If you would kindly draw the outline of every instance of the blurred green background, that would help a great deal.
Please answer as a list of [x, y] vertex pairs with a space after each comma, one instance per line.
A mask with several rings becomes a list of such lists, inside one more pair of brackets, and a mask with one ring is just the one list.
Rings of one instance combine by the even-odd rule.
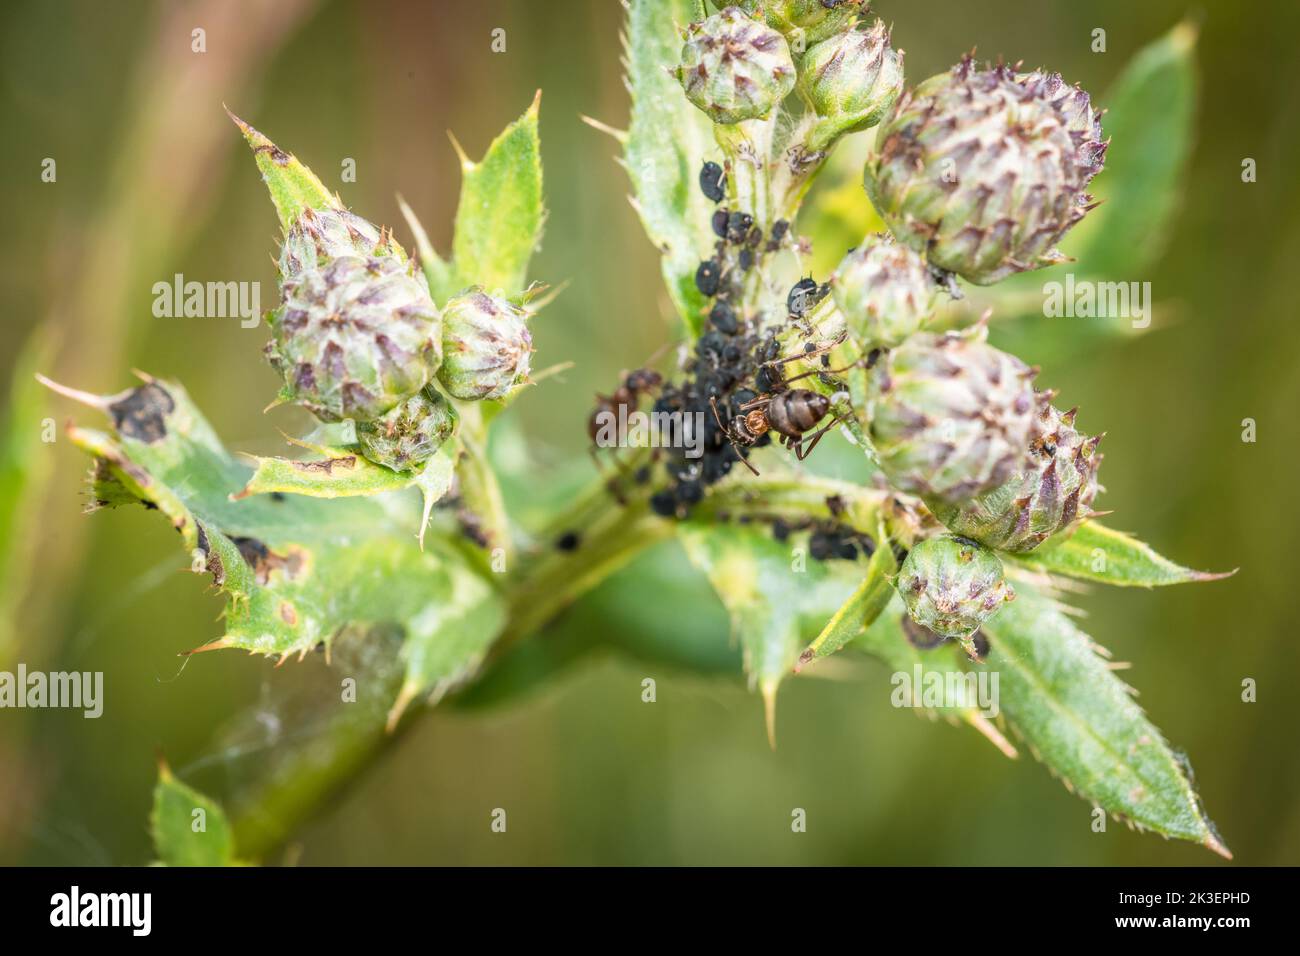
[[[6, 383], [35, 365], [78, 387], [105, 393], [129, 386], [131, 367], [182, 380], [232, 448], [269, 454], [299, 423], [287, 409], [261, 414], [276, 382], [258, 354], [266, 333], [227, 319], [154, 319], [151, 284], [171, 278], [262, 281], [264, 308], [274, 292], [275, 217], [223, 102], [312, 166], [354, 209], [407, 235], [393, 195], [400, 191], [446, 250], [460, 177], [447, 129], [474, 155], [542, 89], [542, 139], [550, 220], [532, 275], [571, 285], [536, 323], [537, 367], [573, 360], [573, 369], [533, 391], [508, 414], [517, 452], [539, 473], [585, 456], [584, 418], [593, 393], [648, 357], [672, 331], [655, 255], [628, 203], [613, 141], [581, 123], [580, 113], [622, 126], [628, 109], [619, 71], [621, 6], [613, 0], [351, 3], [302, 0], [87, 3], [7, 3], [0, 52], [0, 119], [4, 191], [2, 372]], [[1105, 430], [1108, 520], [1193, 568], [1242, 568], [1229, 582], [1154, 591], [1096, 591], [1081, 598], [1090, 632], [1122, 661], [1151, 718], [1192, 760], [1207, 808], [1240, 863], [1300, 864], [1300, 749], [1291, 699], [1300, 658], [1294, 624], [1296, 413], [1300, 400], [1294, 264], [1300, 256], [1294, 94], [1300, 86], [1300, 10], [1294, 3], [880, 0], [913, 82], [948, 66], [965, 50], [1048, 66], [1099, 94], [1137, 50], [1189, 15], [1199, 26], [1200, 109], [1195, 153], [1168, 251], [1148, 278], [1166, 327], [1131, 342], [1045, 362], [1044, 375], [1090, 431]], [[670, 547], [635, 564], [537, 640], [558, 644], [596, 628], [629, 650], [587, 656], [541, 687], [488, 706], [448, 708], [430, 715], [302, 833], [285, 858], [311, 864], [524, 863], [1213, 864], [1210, 852], [1124, 829], [1092, 833], [1090, 805], [1072, 796], [1027, 754], [1010, 763], [974, 733], [893, 710], [883, 666], [846, 664], [833, 679], [789, 681], [781, 694], [778, 750], [767, 749], [759, 701], [743, 688], [719, 604]], [[0, 861], [28, 863], [142, 863], [152, 856], [145, 822], [160, 751], [183, 778], [218, 794], [238, 783], [260, 751], [312, 737], [312, 719], [282, 704], [286, 687], [313, 680], [321, 661], [283, 667], [235, 653], [204, 655], [182, 669], [177, 654], [219, 634], [219, 601], [189, 574], [170, 528], [135, 508], [81, 516], [84, 458], [65, 441], [39, 443], [41, 420], [95, 417], [61, 399], [21, 412], [3, 443], [29, 456], [19, 535], [4, 581], [15, 623], [0, 669], [104, 670], [108, 707], [97, 722], [68, 711], [0, 712]], [[694, 648], [717, 674], [687, 673], [664, 662], [663, 645]], [[637, 585], [653, 570], [676, 582], [671, 603]], [[821, 470], [852, 476], [852, 457], [818, 450]], [[509, 811], [507, 835], [488, 830], [494, 807]], [[808, 833], [791, 834], [791, 808], [807, 809]], [[658, 703], [640, 702], [642, 678], [658, 680]], [[1257, 159], [1259, 182], [1241, 183], [1242, 158]], [[1245, 677], [1258, 681], [1258, 703], [1240, 702]], [[356, 160], [356, 183], [338, 182], [343, 159]], [[205, 28], [207, 53], [190, 52], [193, 28]], [[1242, 419], [1258, 422], [1258, 442], [1241, 442]], [[1107, 53], [1090, 52], [1095, 27], [1107, 30]], [[40, 181], [45, 157], [57, 160], [57, 183]], [[506, 52], [491, 52], [493, 29], [505, 29]]]

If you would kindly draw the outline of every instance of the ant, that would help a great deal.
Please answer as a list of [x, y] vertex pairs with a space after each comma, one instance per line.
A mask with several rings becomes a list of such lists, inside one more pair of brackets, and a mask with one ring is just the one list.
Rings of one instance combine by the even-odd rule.
[[[591, 440], [593, 457], [599, 444], [598, 439], [611, 417], [617, 426], [621, 417], [624, 422], [631, 412], [638, 410], [641, 397], [657, 390], [663, 381], [661, 373], [649, 368], [640, 368], [624, 374], [620, 384], [610, 396], [597, 394], [595, 407], [591, 412], [588, 423], [588, 433]], [[620, 408], [625, 410], [620, 417]]]
[[[814, 374], [824, 374], [820, 368], [786, 379], [782, 378], [779, 372], [764, 374], [766, 393], [739, 406], [738, 413], [728, 425], [723, 423], [715, 398], [709, 398], [715, 421], [737, 452], [737, 456], [755, 476], [759, 471], [739, 452], [741, 447], [753, 447], [771, 430], [780, 435], [782, 444], [794, 452], [798, 460], [803, 461], [813, 451], [822, 437], [843, 419], [838, 415], [830, 422], [813, 433], [808, 435], [829, 413], [831, 402], [825, 395], [808, 389], [790, 388], [790, 383]], [[759, 372], [794, 361], [810, 359], [834, 350], [846, 339], [844, 333], [830, 344], [782, 359], [766, 362]]]

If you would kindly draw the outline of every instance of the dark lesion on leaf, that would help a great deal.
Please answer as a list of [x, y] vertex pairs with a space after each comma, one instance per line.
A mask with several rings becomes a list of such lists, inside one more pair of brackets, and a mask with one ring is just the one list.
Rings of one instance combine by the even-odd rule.
[[[153, 502], [143, 498], [127, 487], [113, 471], [114, 463], [102, 457], [98, 457], [93, 460], [89, 478], [89, 497], [83, 510], [87, 513], [131, 503], [139, 503], [150, 509], [156, 509], [157, 505]], [[131, 477], [141, 486], [148, 481], [148, 475], [141, 471]]]
[[291, 461], [292, 466], [296, 469], [303, 472], [322, 472], [328, 476], [332, 476], [334, 468], [349, 469], [353, 468], [357, 461], [356, 457], [351, 455], [321, 460], [307, 461]]
[[165, 388], [155, 382], [149, 382], [127, 392], [108, 406], [116, 431], [121, 435], [150, 445], [168, 436], [166, 418], [175, 409], [175, 402]]
[[291, 548], [282, 554], [271, 550], [264, 542], [252, 537], [231, 536], [231, 540], [235, 544], [244, 560], [254, 572], [257, 583], [262, 586], [267, 583], [272, 572], [279, 570], [287, 580], [293, 580], [302, 573], [305, 563], [304, 554], [299, 550]]
[[222, 587], [225, 582], [225, 571], [223, 563], [219, 554], [211, 549], [210, 540], [202, 523], [196, 521], [197, 537], [198, 548], [204, 557], [206, 569], [211, 573], [217, 587]]
[[265, 153], [276, 165], [281, 166], [287, 165], [291, 158], [291, 156], [270, 142], [265, 144], [259, 145], [254, 148], [254, 153]]

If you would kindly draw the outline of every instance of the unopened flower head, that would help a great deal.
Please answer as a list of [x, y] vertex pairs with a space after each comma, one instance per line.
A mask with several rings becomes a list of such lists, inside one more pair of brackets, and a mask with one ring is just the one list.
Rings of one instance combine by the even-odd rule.
[[933, 314], [938, 296], [939, 287], [926, 260], [922, 256], [885, 235], [871, 237], [845, 256], [830, 279], [831, 291], [837, 306], [844, 317], [848, 331], [863, 352], [876, 347], [893, 348], [924, 327]]
[[867, 411], [870, 434], [886, 478], [898, 490], [956, 504], [997, 487], [1025, 464], [1035, 416], [1035, 399], [1031, 382], [1035, 372], [1017, 358], [987, 345], [982, 324], [965, 333], [917, 333], [879, 359], [869, 378]]
[[961, 639], [969, 637], [1006, 602], [1014, 598], [1014, 592], [1004, 579], [1004, 569], [997, 556], [976, 542], [952, 535], [941, 535], [918, 542], [908, 553], [895, 582], [912, 620], [936, 634]]
[[325, 421], [375, 419], [423, 387], [437, 370], [441, 360], [441, 333], [439, 316], [422, 279], [411, 275], [408, 266], [395, 257], [369, 258], [341, 255], [324, 268], [305, 271], [283, 280], [282, 304], [269, 318], [274, 339], [265, 348], [270, 363], [285, 377], [282, 398], [304, 406]]
[[1092, 206], [1084, 188], [1099, 168], [1104, 151], [1094, 139], [1101, 134], [1095, 123], [1084, 123], [1079, 95], [1035, 75], [1021, 79], [1004, 65], [980, 70], [968, 57], [950, 71], [928, 79], [901, 97], [879, 128], [876, 147], [866, 164], [863, 181], [877, 208], [899, 239], [926, 254], [933, 264], [979, 285], [990, 284], [1012, 274], [1064, 261], [1055, 244]]
[[868, 29], [838, 33], [811, 47], [800, 60], [799, 88], [818, 114], [837, 135], [866, 129], [877, 124], [897, 99], [903, 88], [904, 78], [902, 54], [891, 47], [889, 33], [883, 22], [877, 19]]
[[365, 457], [374, 462], [397, 471], [407, 471], [417, 469], [430, 459], [456, 430], [457, 415], [450, 403], [433, 388], [426, 388], [407, 399], [376, 420], [356, 424], [356, 436]]
[[752, 16], [765, 19], [769, 26], [779, 31], [793, 43], [801, 43], [805, 48], [835, 34], [850, 29], [858, 15], [867, 9], [867, 0], [739, 0], [739, 7]]
[[330, 209], [318, 210], [307, 208], [287, 232], [282, 245], [279, 263], [282, 279], [291, 279], [305, 271], [323, 268], [339, 256], [379, 257], [394, 256], [403, 257], [400, 249], [389, 233], [345, 209]]
[[1060, 74], [1036, 71], [1018, 76], [1018, 82], [1050, 101], [1060, 110], [1076, 146], [1077, 162], [1085, 170], [1085, 185], [1102, 169], [1109, 141], [1103, 140], [1101, 112], [1093, 108], [1089, 94], [1078, 84], [1071, 86], [1064, 81]]
[[727, 7], [721, 12], [688, 26], [677, 75], [689, 100], [718, 124], [733, 124], [752, 118], [767, 116], [794, 88], [796, 73], [787, 43], [780, 33], [749, 17], [737, 7]]
[[1055, 534], [1067, 532], [1088, 515], [1099, 488], [1096, 478], [1102, 455], [1096, 450], [1101, 438], [1082, 435], [1074, 428], [1076, 409], [1063, 413], [1051, 405], [1049, 393], [1038, 394], [1038, 413], [1026, 463], [1010, 479], [987, 493], [958, 504], [935, 501], [930, 503], [931, 510], [951, 531], [997, 549], [1017, 553], [1029, 552]]
[[443, 314], [443, 343], [444, 359], [438, 379], [453, 397], [464, 400], [501, 399], [528, 379], [533, 342], [526, 323], [529, 313], [505, 299], [490, 295], [478, 289], [472, 289], [454, 298], [447, 304]]

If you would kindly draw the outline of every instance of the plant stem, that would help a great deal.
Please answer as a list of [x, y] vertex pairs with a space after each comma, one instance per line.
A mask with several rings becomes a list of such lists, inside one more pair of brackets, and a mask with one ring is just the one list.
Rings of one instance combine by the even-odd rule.
[[[607, 480], [593, 482], [572, 504], [538, 533], [539, 550], [521, 555], [503, 585], [510, 602], [507, 623], [483, 667], [490, 668], [508, 648], [543, 629], [575, 601], [651, 545], [671, 537], [676, 525], [650, 513], [648, 487], [622, 481], [615, 496]], [[253, 787], [239, 796], [230, 809], [239, 859], [265, 860], [326, 804], [335, 799], [431, 708], [413, 705], [392, 733], [385, 732], [386, 703], [397, 693], [401, 668], [368, 677], [369, 694], [384, 706], [343, 709], [324, 731], [276, 758]], [[839, 498], [840, 520], [873, 534], [881, 520], [891, 521], [894, 497], [883, 491], [805, 475], [775, 475], [753, 480], [743, 476], [721, 485], [698, 507], [692, 517], [715, 520], [827, 518], [833, 513], [828, 499]], [[631, 474], [648, 454], [644, 450], [628, 455], [622, 473]], [[568, 551], [555, 548], [555, 541], [570, 531], [578, 535], [576, 547]]]
[[[508, 621], [485, 665], [489, 668], [508, 647], [543, 628], [574, 601], [650, 545], [671, 535], [674, 526], [648, 512], [647, 493], [638, 487], [635, 496], [619, 504], [603, 479], [589, 487], [566, 512], [554, 519], [538, 537], [549, 546], [566, 530], [581, 530], [578, 547], [570, 552], [553, 549], [523, 558], [507, 584], [510, 600]], [[240, 796], [231, 810], [238, 858], [264, 860], [291, 837], [294, 831], [340, 794], [403, 735], [429, 707], [414, 704], [391, 733], [385, 732], [386, 706], [346, 709], [321, 732], [276, 759], [254, 786]], [[387, 703], [397, 694], [401, 672], [372, 676], [368, 694]]]

